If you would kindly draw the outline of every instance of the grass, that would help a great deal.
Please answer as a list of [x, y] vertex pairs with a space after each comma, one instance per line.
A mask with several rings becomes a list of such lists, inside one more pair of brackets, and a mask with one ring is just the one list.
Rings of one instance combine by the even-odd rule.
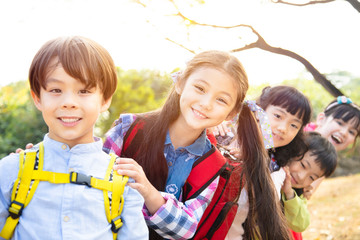
[[360, 239], [360, 174], [350, 176], [331, 178], [323, 181], [318, 189], [308, 202], [308, 206], [311, 216], [311, 224], [303, 234], [303, 240], [353, 240]]

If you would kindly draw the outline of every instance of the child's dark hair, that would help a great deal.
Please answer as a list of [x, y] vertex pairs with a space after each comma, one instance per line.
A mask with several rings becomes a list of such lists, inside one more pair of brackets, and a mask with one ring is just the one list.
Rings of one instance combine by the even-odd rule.
[[245, 239], [256, 239], [281, 240], [290, 239], [288, 229], [284, 215], [281, 210], [281, 205], [275, 191], [275, 187], [270, 174], [268, 158], [268, 154], [264, 146], [262, 135], [260, 131], [255, 117], [249, 107], [244, 105], [238, 119], [237, 126], [237, 138], [241, 151], [241, 159], [243, 163], [243, 173], [244, 173], [249, 204], [249, 212], [244, 224], [244, 233]]
[[[164, 144], [167, 132], [171, 123], [173, 123], [180, 115], [180, 96], [175, 89], [175, 86], [173, 86], [165, 103], [162, 108], [150, 113], [141, 114], [137, 117], [143, 117], [145, 114], [147, 123], [144, 128], [144, 141], [139, 147], [139, 153], [136, 161], [142, 166], [147, 177], [152, 184], [160, 191], [164, 190], [168, 174], [168, 168], [166, 160], [164, 156]], [[234, 56], [226, 52], [213, 50], [200, 53], [196, 55], [189, 61], [187, 63], [186, 69], [179, 75], [175, 84], [181, 88], [184, 87], [189, 76], [194, 72], [201, 68], [214, 68], [219, 70], [225, 72], [234, 79], [234, 83], [238, 86], [238, 91], [236, 105], [233, 111], [238, 112], [241, 108], [242, 103], [244, 99], [249, 86], [246, 73], [240, 61]]]
[[303, 141], [302, 137], [303, 131], [303, 127], [310, 121], [311, 115], [311, 106], [309, 100], [299, 91], [295, 88], [290, 86], [286, 86], [282, 85], [283, 86], [268, 87], [270, 86], [264, 88], [261, 95], [256, 103], [266, 111], [267, 107], [271, 105], [280, 107], [286, 109], [286, 111], [298, 117], [302, 121], [302, 125], [297, 134], [294, 138], [288, 145], [276, 148], [276, 150], [274, 153], [277, 164], [281, 167], [286, 165], [291, 158], [296, 157], [302, 157], [306, 151], [306, 147]]
[[[258, 129], [257, 123], [248, 107], [242, 105], [249, 86], [247, 75], [240, 61], [234, 56], [226, 52], [220, 51], [206, 51], [196, 55], [187, 63], [187, 67], [179, 76], [176, 83], [178, 87], [183, 88], [189, 76], [198, 69], [205, 68], [214, 68], [227, 73], [233, 79], [238, 91], [236, 103], [233, 112], [240, 112], [239, 123], [240, 128], [238, 132], [243, 140], [242, 145], [245, 149], [246, 163], [245, 173], [249, 185], [251, 197], [250, 201], [251, 205], [250, 213], [253, 214], [245, 229], [251, 232], [251, 236], [259, 232], [264, 239], [277, 240], [288, 240], [286, 222], [281, 211], [277, 212], [277, 202], [269, 172], [267, 162], [264, 153], [263, 141]], [[144, 141], [139, 147], [139, 153], [136, 160], [143, 168], [146, 175], [150, 182], [160, 191], [164, 190], [168, 173], [168, 168], [164, 154], [164, 144], [167, 132], [171, 123], [172, 123], [180, 116], [180, 96], [173, 87], [163, 107], [157, 111], [143, 115], [137, 117], [145, 117], [147, 122], [144, 127], [143, 131], [144, 135]], [[262, 216], [255, 221], [255, 215]], [[272, 225], [265, 223], [265, 221], [271, 221]], [[151, 239], [157, 239], [156, 236], [151, 235]], [[258, 136], [254, 137], [251, 135], [255, 132]], [[273, 226], [277, 226], [275, 232]], [[251, 167], [253, 163], [256, 167]], [[259, 170], [258, 166], [263, 166]], [[257, 231], [257, 223], [259, 227]], [[262, 206], [266, 208], [258, 207]]]
[[354, 127], [357, 131], [357, 135], [355, 136], [355, 140], [353, 145], [355, 146], [357, 138], [360, 136], [360, 107], [354, 103], [340, 103], [338, 99], [333, 101], [326, 107], [324, 113], [326, 118], [327, 117], [331, 116], [335, 119], [340, 119], [345, 122], [348, 123], [346, 122], [352, 121], [352, 123]]
[[[46, 89], [46, 79], [49, 73], [54, 70], [57, 66], [61, 65], [65, 72], [90, 88], [98, 86], [103, 94], [103, 98], [106, 102], [112, 96], [116, 89], [117, 83], [116, 67], [115, 66], [113, 60], [107, 50], [97, 43], [92, 40], [78, 36], [74, 36], [72, 37], [60, 37], [49, 41], [42, 46], [33, 59], [29, 72], [29, 80], [31, 89], [37, 97], [40, 97], [40, 92], [41, 88]], [[51, 62], [56, 59], [56, 62]]]
[[316, 132], [306, 132], [304, 135], [304, 141], [309, 151], [311, 156], [316, 156], [315, 161], [320, 167], [320, 169], [324, 171], [324, 172], [323, 176], [328, 177], [335, 171], [337, 164], [337, 154], [335, 149], [333, 145], [326, 139]]

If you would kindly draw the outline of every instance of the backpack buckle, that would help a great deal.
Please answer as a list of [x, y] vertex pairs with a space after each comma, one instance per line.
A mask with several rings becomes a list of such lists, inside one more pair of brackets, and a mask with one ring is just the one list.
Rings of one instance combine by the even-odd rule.
[[72, 183], [80, 185], [88, 185], [86, 186], [91, 187], [91, 179], [92, 177], [87, 175], [75, 172], [70, 172], [70, 183]]
[[11, 202], [10, 206], [8, 212], [9, 210], [9, 215], [14, 219], [15, 219], [19, 218], [22, 213], [24, 206], [24, 204], [16, 201], [15, 200]]
[[111, 223], [111, 229], [113, 233], [117, 233], [121, 227], [122, 227], [123, 223], [121, 220], [120, 216], [118, 216], [112, 220]]

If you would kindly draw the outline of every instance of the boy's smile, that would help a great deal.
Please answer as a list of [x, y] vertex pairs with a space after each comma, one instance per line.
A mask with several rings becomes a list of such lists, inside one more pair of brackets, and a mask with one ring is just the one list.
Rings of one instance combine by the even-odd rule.
[[93, 142], [93, 131], [94, 125], [100, 113], [106, 110], [110, 106], [111, 99], [105, 102], [102, 94], [99, 88], [87, 88], [83, 83], [67, 74], [61, 65], [57, 65], [48, 75], [46, 79], [46, 89], [41, 88], [39, 99], [33, 92], [32, 96], [36, 106], [42, 113], [44, 119], [49, 129], [49, 137], [57, 141], [68, 144], [70, 148], [78, 144]]

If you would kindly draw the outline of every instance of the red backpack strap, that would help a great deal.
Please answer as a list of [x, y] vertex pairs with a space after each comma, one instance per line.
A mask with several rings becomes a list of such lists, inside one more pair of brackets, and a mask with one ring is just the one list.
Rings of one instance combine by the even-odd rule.
[[228, 160], [226, 169], [220, 175], [218, 186], [210, 203], [206, 209], [199, 223], [195, 234], [192, 239], [197, 240], [220, 239], [225, 239], [226, 236], [231, 226], [237, 212], [238, 206], [237, 202], [242, 188], [243, 188], [245, 179], [243, 178], [242, 163]]
[[212, 145], [212, 148], [208, 152], [198, 159], [195, 162], [191, 171], [183, 188], [183, 194], [184, 200], [186, 200], [197, 197], [201, 192], [207, 188], [210, 184], [212, 182], [225, 170], [227, 163], [226, 159], [222, 155], [217, 149], [217, 148]]
[[143, 126], [144, 128], [145, 121], [139, 117], [138, 116], [126, 133], [123, 142], [123, 146], [121, 154], [121, 157], [130, 157], [135, 158], [136, 153], [140, 143], [136, 141], [143, 135], [142, 132]]

